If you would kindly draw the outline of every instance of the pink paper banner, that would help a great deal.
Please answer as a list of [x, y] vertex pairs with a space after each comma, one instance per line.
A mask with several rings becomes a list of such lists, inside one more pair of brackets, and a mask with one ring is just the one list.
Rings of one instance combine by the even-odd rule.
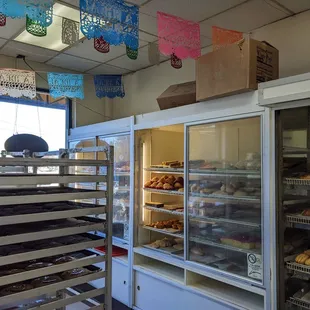
[[158, 29], [159, 49], [163, 55], [168, 56], [174, 54], [181, 59], [191, 58], [195, 59], [201, 56], [200, 26], [199, 23], [194, 22], [182, 19], [182, 18], [161, 12], [157, 12]]

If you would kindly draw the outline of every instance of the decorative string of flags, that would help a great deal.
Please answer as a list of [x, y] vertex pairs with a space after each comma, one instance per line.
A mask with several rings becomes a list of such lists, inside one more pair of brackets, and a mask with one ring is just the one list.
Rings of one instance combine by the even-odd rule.
[[[36, 71], [31, 71], [12, 69], [0, 69], [0, 95], [7, 95], [15, 98], [26, 97], [32, 99], [36, 97]], [[50, 94], [53, 98], [64, 97], [82, 99], [84, 99], [84, 74], [75, 74], [61, 73], [47, 72], [47, 78]], [[96, 94], [100, 98], [106, 97], [111, 98], [119, 97], [123, 98], [125, 94], [123, 83], [121, 75], [96, 75], [94, 78], [94, 82]]]
[[[122, 44], [126, 45], [126, 54], [130, 59], [135, 60], [139, 57], [139, 8], [135, 5], [130, 5], [121, 0], [80, 0], [80, 23], [62, 16], [62, 32], [61, 39], [63, 44], [72, 45], [79, 42], [80, 30], [87, 39], [92, 39], [94, 48], [101, 53], [109, 53], [111, 45], [117, 46]], [[150, 64], [155, 65], [160, 63], [160, 53], [166, 56], [170, 56], [171, 66], [177, 69], [182, 68], [182, 60], [188, 58], [197, 59], [201, 54], [200, 27], [199, 23], [187, 20], [161, 12], [157, 12], [158, 43], [149, 43], [148, 51]], [[53, 23], [53, 7], [56, 0], [0, 0], [0, 27], [7, 26], [7, 17], [14, 18], [26, 18], [26, 30], [34, 36], [42, 37], [47, 35], [49, 26]], [[0, 95], [8, 95], [14, 97], [24, 97], [34, 98], [36, 94], [36, 87], [35, 72], [15, 69], [0, 69]], [[72, 74], [47, 72], [50, 95], [54, 97], [84, 98], [84, 76], [80, 74]], [[96, 95], [100, 98], [106, 97], [110, 98], [124, 97], [125, 93], [121, 75], [95, 75], [94, 80]], [[243, 34], [236, 31], [213, 27], [212, 32], [213, 49], [215, 50], [242, 39]]]

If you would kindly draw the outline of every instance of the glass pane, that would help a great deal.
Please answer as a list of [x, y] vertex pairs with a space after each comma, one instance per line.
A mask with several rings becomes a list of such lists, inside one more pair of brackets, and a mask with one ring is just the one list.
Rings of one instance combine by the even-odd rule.
[[[104, 146], [106, 143], [114, 147], [114, 185], [113, 208], [113, 236], [129, 241], [129, 218], [130, 196], [130, 135], [121, 135], [123, 136], [107, 137], [100, 137], [98, 142], [98, 146]], [[105, 159], [105, 153], [98, 153], [98, 159]]]
[[253, 118], [193, 126], [189, 127], [188, 134], [189, 147], [188, 178], [188, 200], [187, 204], [188, 210], [188, 259], [215, 268], [262, 282], [263, 270], [261, 251], [262, 246], [261, 233], [261, 140], [260, 117]]
[[[92, 166], [76, 166], [72, 167], [69, 167], [69, 173], [71, 174], [86, 175], [96, 175], [96, 167]], [[96, 145], [96, 140], [95, 139], [91, 139], [87, 140], [72, 141], [69, 144], [70, 149], [77, 148], [84, 148], [95, 147]], [[70, 154], [70, 158], [75, 159], [83, 159], [87, 160], [92, 159], [96, 159], [96, 155], [95, 152], [90, 152], [88, 153], [80, 153]], [[76, 188], [86, 189], [91, 190], [96, 190], [96, 183], [89, 183], [83, 182], [85, 183], [76, 183], [72, 185]], [[96, 199], [82, 199], [84, 200], [79, 200], [79, 202], [88, 203], [96, 203]]]

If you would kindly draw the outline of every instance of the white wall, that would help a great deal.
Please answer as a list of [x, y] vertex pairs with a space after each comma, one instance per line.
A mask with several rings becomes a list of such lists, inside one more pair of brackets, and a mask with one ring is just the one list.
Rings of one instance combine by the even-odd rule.
[[[194, 60], [185, 60], [183, 63], [183, 68], [179, 70], [174, 69], [170, 66], [170, 62], [166, 62], [124, 77], [124, 81], [126, 94], [124, 98], [114, 100], [113, 105], [113, 117], [115, 119], [143, 113], [153, 112], [159, 110], [156, 98], [171, 85], [195, 80], [195, 64]], [[309, 34], [310, 24], [310, 10], [295, 16], [261, 28], [252, 33], [253, 38], [259, 40], [266, 40], [277, 48], [280, 54], [280, 77], [284, 77], [304, 73], [310, 71], [310, 38]], [[205, 49], [202, 53], [207, 53], [210, 49]]]
[[[93, 82], [93, 78], [90, 76], [84, 76], [84, 84], [85, 100], [78, 100], [76, 106], [75, 113], [73, 113], [73, 124], [76, 124], [76, 126], [81, 126], [105, 121], [109, 119], [112, 113], [110, 109], [112, 105], [109, 100], [100, 99], [96, 97], [95, 90]], [[15, 68], [20, 69], [31, 70], [23, 61], [15, 58], [2, 55], [0, 55], [0, 68]], [[53, 72], [71, 72], [64, 69], [35, 62], [27, 61], [33, 69], [38, 71]], [[48, 89], [48, 85], [46, 81], [47, 78], [45, 73], [40, 73], [44, 79], [37, 75], [36, 76], [36, 83], [38, 88]], [[95, 111], [101, 113], [99, 114], [95, 113], [83, 107], [83, 105]]]

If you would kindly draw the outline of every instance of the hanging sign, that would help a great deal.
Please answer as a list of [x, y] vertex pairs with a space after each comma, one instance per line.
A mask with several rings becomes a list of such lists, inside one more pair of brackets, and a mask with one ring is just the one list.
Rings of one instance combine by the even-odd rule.
[[224, 47], [237, 42], [243, 39], [243, 33], [238, 31], [230, 30], [214, 26], [212, 28], [212, 38], [213, 50], [217, 50]]
[[79, 40], [79, 22], [69, 19], [63, 17], [62, 20], [62, 43], [64, 44], [71, 45], [77, 43]]
[[84, 99], [84, 84], [83, 75], [79, 74], [54, 73], [48, 72], [48, 82], [50, 91], [50, 95], [55, 98], [61, 97], [63, 96], [71, 98], [75, 98]]
[[194, 22], [182, 19], [182, 18], [161, 12], [157, 12], [158, 31], [159, 47], [160, 52], [164, 55], [167, 56], [174, 54], [180, 59], [192, 58], [195, 59], [201, 56], [200, 26], [199, 23]]
[[30, 71], [11, 69], [0, 69], [0, 95], [7, 95], [16, 98], [24, 96], [33, 99], [36, 95], [36, 84], [35, 73], [34, 71]]
[[121, 1], [111, 0], [80, 0], [80, 12], [81, 32], [89, 39], [103, 37], [105, 41], [112, 45], [119, 45], [123, 43], [135, 51], [139, 46], [139, 8], [134, 5], [129, 5]]
[[53, 6], [56, 0], [43, 0], [45, 1], [39, 0], [0, 0], [1, 13], [8, 17], [15, 18], [25, 18], [27, 14], [30, 19], [34, 20], [38, 22], [43, 26], [47, 27], [52, 24], [53, 18]]
[[94, 77], [94, 81], [96, 93], [96, 96], [100, 98], [106, 97], [111, 98], [119, 97], [123, 98], [125, 95], [125, 93], [122, 81], [122, 76], [120, 75], [97, 75], [95, 76]]

